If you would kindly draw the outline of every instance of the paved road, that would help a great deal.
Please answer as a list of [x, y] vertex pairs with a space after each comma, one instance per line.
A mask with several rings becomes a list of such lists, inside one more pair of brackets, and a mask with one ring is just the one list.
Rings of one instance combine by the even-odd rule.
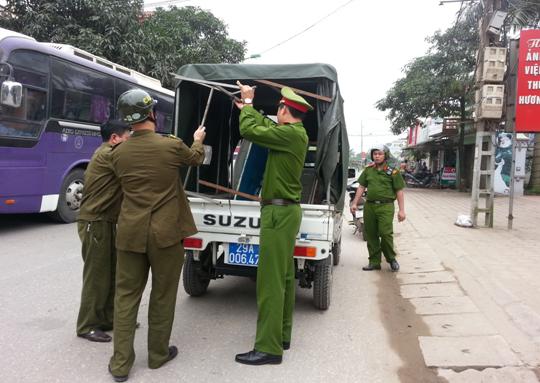
[[[436, 381], [435, 372], [424, 367], [417, 334], [427, 331], [410, 303], [401, 297], [396, 274], [386, 271], [378, 273], [363, 273], [360, 269], [367, 260], [367, 250], [359, 237], [353, 237], [351, 227], [344, 227], [342, 262], [335, 268], [332, 304], [328, 311], [322, 312], [312, 308], [311, 291], [298, 288], [292, 344], [281, 365], [256, 367], [240, 365], [234, 362], [234, 354], [249, 350], [253, 345], [256, 317], [255, 284], [248, 279], [232, 277], [212, 282], [207, 295], [199, 298], [188, 297], [180, 286], [171, 343], [179, 347], [179, 357], [159, 370], [149, 370], [146, 365], [146, 347], [148, 294], [144, 296], [139, 316], [141, 327], [137, 333], [135, 346], [137, 358], [130, 376], [130, 382], [303, 382], [427, 382]], [[79, 242], [74, 224], [63, 225], [50, 222], [44, 215], [0, 217], [0, 316], [2, 325], [0, 335], [1, 382], [111, 382], [106, 369], [113, 345], [91, 343], [75, 336], [75, 325], [80, 293], [82, 263], [79, 253]]]

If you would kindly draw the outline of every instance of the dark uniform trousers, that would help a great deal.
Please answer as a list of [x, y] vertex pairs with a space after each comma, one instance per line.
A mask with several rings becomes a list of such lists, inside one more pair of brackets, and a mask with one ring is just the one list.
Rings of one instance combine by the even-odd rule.
[[77, 322], [77, 334], [83, 334], [95, 329], [100, 329], [104, 331], [110, 331], [113, 327], [113, 319], [115, 288], [115, 279], [116, 257], [115, 247], [116, 223], [104, 221], [89, 221], [79, 220], [78, 225], [78, 233], [82, 243], [82, 257], [84, 262], [83, 271], [83, 284], [81, 296], [81, 302]]
[[369, 263], [372, 265], [381, 265], [381, 251], [388, 263], [394, 260], [396, 255], [393, 244], [393, 223], [395, 208], [393, 203], [384, 203], [378, 204], [367, 201], [364, 206], [364, 226], [369, 256]]
[[255, 350], [276, 355], [283, 355], [282, 342], [290, 342], [291, 338], [293, 314], [295, 302], [295, 270], [293, 257], [296, 237], [299, 230], [302, 216], [300, 205], [295, 204], [284, 206], [269, 205], [262, 208], [261, 215], [260, 246], [260, 254], [257, 275], [257, 300], [258, 310], [257, 331], [255, 345]]
[[148, 235], [147, 253], [140, 253], [118, 250], [114, 328], [114, 353], [110, 363], [111, 371], [116, 375], [127, 375], [134, 363], [135, 355], [133, 347], [138, 310], [148, 277], [149, 269], [152, 273], [152, 287], [150, 297], [148, 313], [148, 367], [153, 368], [158, 368], [167, 361], [169, 342], [174, 316], [179, 279], [184, 258], [184, 248], [180, 242], [174, 245], [164, 248], [158, 248], [154, 235], [151, 231]]

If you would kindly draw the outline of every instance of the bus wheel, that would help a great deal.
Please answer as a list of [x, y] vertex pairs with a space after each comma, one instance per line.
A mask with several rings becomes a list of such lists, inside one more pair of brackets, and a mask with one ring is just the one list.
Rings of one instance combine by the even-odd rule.
[[63, 181], [61, 186], [57, 210], [51, 213], [51, 217], [56, 221], [63, 223], [70, 223], [75, 221], [79, 212], [80, 204], [82, 198], [82, 194], [84, 182], [84, 170], [80, 168], [76, 168], [67, 175]]

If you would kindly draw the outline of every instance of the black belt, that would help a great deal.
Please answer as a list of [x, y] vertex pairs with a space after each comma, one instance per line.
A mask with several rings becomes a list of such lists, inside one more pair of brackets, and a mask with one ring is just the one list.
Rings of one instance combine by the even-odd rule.
[[261, 200], [261, 206], [274, 205], [281, 206], [285, 206], [295, 204], [299, 204], [296, 201], [288, 199], [271, 199], [267, 200]]
[[395, 201], [391, 199], [384, 199], [382, 200], [367, 200], [367, 202], [377, 204], [383, 204], [392, 203]]

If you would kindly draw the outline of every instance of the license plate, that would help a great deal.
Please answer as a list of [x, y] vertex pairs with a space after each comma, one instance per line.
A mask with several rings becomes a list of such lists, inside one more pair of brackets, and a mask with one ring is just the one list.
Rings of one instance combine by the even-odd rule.
[[256, 267], [258, 265], [259, 253], [259, 245], [251, 244], [229, 243], [229, 251], [226, 255], [225, 264], [237, 265], [250, 266]]

